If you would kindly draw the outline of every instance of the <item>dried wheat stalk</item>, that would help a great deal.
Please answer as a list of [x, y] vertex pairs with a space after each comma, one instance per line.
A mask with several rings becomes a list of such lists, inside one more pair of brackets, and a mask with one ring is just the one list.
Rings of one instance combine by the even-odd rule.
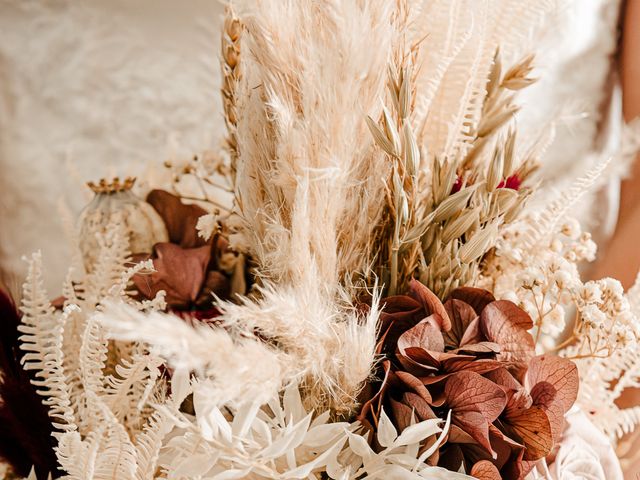
[[241, 64], [240, 60], [242, 25], [239, 19], [235, 14], [232, 7], [228, 5], [225, 10], [225, 14], [221, 42], [221, 65], [223, 81], [221, 91], [225, 122], [227, 129], [227, 146], [230, 156], [231, 175], [235, 178], [235, 165], [238, 155], [238, 146], [236, 134], [238, 117], [237, 104], [237, 90], [241, 75]]

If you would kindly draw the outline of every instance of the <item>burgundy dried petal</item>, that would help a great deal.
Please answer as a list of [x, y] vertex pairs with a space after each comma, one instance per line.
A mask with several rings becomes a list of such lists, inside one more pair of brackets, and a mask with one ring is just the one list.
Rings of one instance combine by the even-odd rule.
[[446, 346], [452, 348], [456, 348], [461, 345], [461, 341], [467, 329], [473, 320], [477, 318], [477, 315], [471, 306], [460, 300], [450, 299], [444, 305], [452, 325], [452, 329], [443, 334]]
[[471, 476], [479, 480], [502, 480], [502, 476], [501, 476], [499, 471], [494, 464], [487, 460], [483, 460], [476, 463], [472, 468], [470, 472]]
[[211, 251], [209, 246], [189, 249], [184, 249], [172, 243], [159, 243], [154, 248], [157, 257], [153, 260], [155, 271], [149, 274], [137, 274], [133, 278], [136, 287], [146, 298], [152, 298], [161, 290], [165, 290], [167, 304], [175, 308], [186, 307], [196, 300], [202, 287]]
[[170, 242], [177, 244], [184, 248], [190, 248], [199, 247], [204, 245], [210, 243], [199, 237], [196, 227], [199, 218], [207, 213], [204, 209], [197, 205], [182, 203], [180, 198], [170, 193], [163, 190], [152, 190], [148, 195], [146, 200], [157, 211], [164, 221], [168, 231]]
[[447, 406], [452, 409], [452, 421], [471, 436], [489, 452], [492, 452], [488, 434], [488, 427], [503, 411], [506, 404], [506, 396], [502, 389], [492, 382], [473, 372], [458, 372], [450, 377], [445, 384], [445, 394], [447, 401]]
[[[430, 405], [433, 401], [433, 398], [422, 382], [419, 379], [407, 372], [397, 371], [393, 373], [394, 380], [397, 380], [398, 382], [394, 381], [389, 393], [393, 395], [393, 389], [401, 387], [405, 390], [412, 391]], [[402, 385], [398, 385], [399, 382]]]
[[525, 385], [533, 395], [535, 385], [541, 382], [546, 382], [552, 385], [557, 392], [556, 397], [554, 401], [559, 402], [565, 414], [569, 410], [576, 400], [579, 386], [579, 375], [576, 366], [572, 361], [559, 357], [551, 355], [541, 355], [533, 358], [529, 364], [529, 368], [525, 378]]
[[435, 315], [431, 315], [401, 335], [398, 340], [397, 345], [398, 351], [403, 352], [406, 348], [413, 347], [418, 347], [431, 351], [444, 352], [444, 341], [438, 324]]
[[230, 289], [230, 281], [227, 276], [220, 272], [215, 270], [211, 270], [207, 272], [206, 279], [198, 297], [195, 302], [197, 306], [201, 307], [208, 305], [212, 305], [214, 298], [214, 294], [220, 298], [224, 298], [228, 297]]
[[513, 362], [527, 363], [534, 355], [535, 346], [533, 338], [528, 331], [533, 327], [533, 323], [529, 315], [512, 302], [503, 300], [493, 302], [485, 307], [480, 316], [480, 328], [487, 340], [497, 343], [501, 346], [502, 350], [497, 359]]
[[449, 299], [455, 299], [460, 300], [471, 306], [475, 311], [478, 316], [481, 313], [487, 305], [495, 301], [495, 297], [489, 292], [482, 289], [470, 287], [462, 287], [453, 290], [449, 296]]
[[445, 309], [442, 303], [434, 293], [421, 283], [412, 278], [409, 284], [410, 296], [421, 303], [428, 316], [435, 313], [439, 316], [438, 320], [442, 331], [445, 332], [451, 330], [451, 322]]

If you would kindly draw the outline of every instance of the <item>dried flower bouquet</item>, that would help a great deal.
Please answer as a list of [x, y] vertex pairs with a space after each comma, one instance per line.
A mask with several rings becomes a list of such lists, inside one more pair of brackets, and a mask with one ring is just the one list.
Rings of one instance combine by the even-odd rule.
[[640, 378], [639, 333], [640, 285], [625, 293], [616, 280], [581, 281], [577, 264], [594, 259], [595, 243], [568, 215], [571, 205], [606, 175], [607, 160], [577, 180], [573, 188], [534, 208], [527, 205], [530, 196], [551, 197], [534, 175], [546, 141], [516, 136], [517, 92], [533, 82], [534, 57], [522, 54], [525, 32], [541, 21], [553, 2], [533, 2], [524, 8], [518, 0], [457, 1], [349, 0], [338, 2], [247, 0], [227, 9], [222, 40], [223, 103], [228, 134], [225, 150], [165, 163], [172, 181], [140, 198], [131, 179], [91, 184], [96, 196], [82, 216], [72, 242], [77, 254], [60, 297], [52, 301], [43, 287], [40, 254], [32, 255], [19, 312], [8, 297], [1, 296], [0, 417], [8, 427], [0, 432], [0, 453], [14, 477], [85, 479], [211, 479], [566, 478], [622, 478], [612, 445], [640, 421], [640, 407], [621, 409], [614, 403], [626, 387], [636, 387]]

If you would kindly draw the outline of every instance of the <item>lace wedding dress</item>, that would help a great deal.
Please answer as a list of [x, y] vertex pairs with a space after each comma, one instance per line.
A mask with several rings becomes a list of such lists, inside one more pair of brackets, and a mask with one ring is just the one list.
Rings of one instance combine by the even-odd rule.
[[[180, 3], [169, 0], [100, 0], [92, 2], [0, 0], [0, 249], [0, 268], [6, 276], [22, 277], [24, 266], [19, 257], [41, 248], [50, 285], [58, 286], [70, 259], [59, 212], [66, 207], [69, 224], [87, 200], [88, 190], [78, 187], [86, 181], [114, 175], [136, 175], [172, 156], [189, 155], [217, 145], [223, 125], [218, 93], [219, 79], [217, 60], [221, 5], [207, 0], [188, 0]], [[560, 2], [541, 36], [530, 44], [538, 49], [539, 83], [524, 91], [518, 123], [520, 137], [539, 138], [548, 124], [555, 122], [556, 136], [543, 157], [542, 180], [560, 190], [620, 145], [620, 113], [612, 76], [612, 58], [617, 46], [616, 31], [619, 4], [617, 0], [573, 0]], [[617, 205], [616, 180], [599, 194], [606, 200], [597, 211], [581, 207], [583, 221], [610, 232]]]
[[632, 156], [623, 154], [633, 141], [633, 133], [630, 129], [623, 134], [620, 91], [617, 78], [616, 59], [619, 40], [618, 30], [621, 2], [617, 0], [572, 0], [561, 2], [539, 39], [534, 42], [537, 47], [536, 65], [539, 81], [523, 92], [519, 99], [522, 106], [518, 121], [518, 131], [526, 138], [545, 138], [544, 129], [553, 124], [555, 128], [553, 139], [542, 157], [540, 175], [545, 187], [544, 196], [551, 190], [567, 189], [573, 181], [610, 157], [613, 158], [599, 188], [580, 203], [580, 207], [573, 213], [602, 245], [614, 229], [618, 211], [620, 180]]

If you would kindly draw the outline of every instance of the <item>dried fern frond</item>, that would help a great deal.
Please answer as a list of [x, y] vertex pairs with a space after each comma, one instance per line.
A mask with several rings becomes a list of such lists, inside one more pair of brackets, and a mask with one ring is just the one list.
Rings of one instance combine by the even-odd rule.
[[69, 387], [65, 370], [65, 353], [63, 347], [64, 326], [66, 321], [73, 312], [69, 308], [61, 315], [55, 314], [43, 285], [41, 256], [39, 252], [32, 255], [24, 287], [22, 309], [23, 313], [22, 324], [17, 328], [23, 335], [19, 338], [22, 343], [20, 348], [24, 351], [23, 362], [25, 370], [35, 370], [36, 380], [32, 380], [33, 385], [37, 388], [37, 392], [44, 397], [43, 403], [49, 408], [49, 415], [55, 428], [63, 432], [74, 431], [77, 427], [77, 419], [72, 407], [71, 391]]

